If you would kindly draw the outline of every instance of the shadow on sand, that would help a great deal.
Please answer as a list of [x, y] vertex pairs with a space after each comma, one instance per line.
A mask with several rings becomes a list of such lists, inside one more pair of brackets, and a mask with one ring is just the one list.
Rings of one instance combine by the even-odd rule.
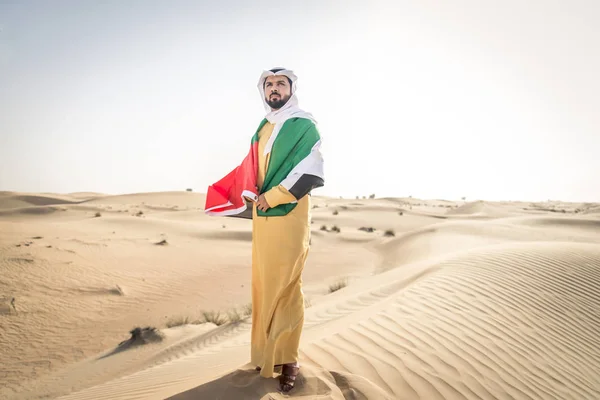
[[242, 370], [237, 370], [229, 374], [215, 380], [178, 394], [168, 398], [170, 400], [185, 400], [208, 399], [231, 400], [240, 400], [249, 399], [256, 400], [261, 399], [265, 400], [291, 398], [315, 398], [315, 396], [325, 398], [330, 398], [331, 388], [324, 380], [314, 376], [305, 376], [301, 371], [296, 379], [296, 383], [294, 389], [288, 393], [280, 393], [278, 390], [278, 378], [264, 378], [260, 376], [258, 372], [253, 369], [246, 369]]

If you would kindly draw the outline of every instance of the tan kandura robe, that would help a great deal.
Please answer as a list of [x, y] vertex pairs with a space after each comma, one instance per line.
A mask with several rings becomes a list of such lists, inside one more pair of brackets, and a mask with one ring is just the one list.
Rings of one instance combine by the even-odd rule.
[[[273, 377], [275, 365], [298, 362], [299, 344], [304, 322], [304, 296], [302, 290], [302, 273], [309, 249], [310, 231], [310, 196], [306, 195], [298, 201], [297, 205], [288, 215], [266, 217], [258, 216], [254, 204], [253, 213], [252, 265], [252, 321], [251, 344], [251, 364], [261, 367], [261, 377]], [[258, 158], [259, 167], [257, 183], [261, 189], [266, 173], [270, 154], [263, 155], [264, 148], [273, 130], [274, 124], [266, 123], [259, 133]], [[281, 186], [277, 186], [265, 193], [265, 198], [271, 207], [295, 201], [295, 197]]]

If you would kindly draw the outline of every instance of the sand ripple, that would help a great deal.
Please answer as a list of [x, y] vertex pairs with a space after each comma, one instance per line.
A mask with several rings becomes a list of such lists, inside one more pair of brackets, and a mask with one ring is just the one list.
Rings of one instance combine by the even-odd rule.
[[487, 250], [470, 253], [441, 263], [442, 268], [418, 281], [398, 297], [393, 307], [383, 309], [369, 319], [306, 347], [305, 355], [314, 364], [344, 374], [359, 374], [371, 381], [374, 386], [397, 398], [416, 398], [429, 399], [456, 398], [585, 399], [600, 398], [600, 319], [595, 314], [600, 302], [600, 250], [591, 245], [540, 243], [494, 247]]

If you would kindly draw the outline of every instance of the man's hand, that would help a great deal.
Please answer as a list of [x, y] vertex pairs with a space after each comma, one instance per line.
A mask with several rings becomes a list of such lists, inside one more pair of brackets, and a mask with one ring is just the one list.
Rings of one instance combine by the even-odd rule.
[[258, 198], [257, 202], [256, 202], [258, 210], [265, 211], [270, 208], [270, 206], [266, 200], [264, 194], [261, 194]]

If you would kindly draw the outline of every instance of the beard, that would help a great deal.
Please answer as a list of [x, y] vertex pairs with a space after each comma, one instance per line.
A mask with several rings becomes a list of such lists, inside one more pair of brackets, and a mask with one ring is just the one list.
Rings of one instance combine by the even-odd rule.
[[287, 96], [285, 97], [281, 95], [277, 95], [279, 96], [269, 96], [271, 97], [265, 99], [268, 105], [273, 109], [279, 109], [285, 105], [290, 98], [292, 96]]

